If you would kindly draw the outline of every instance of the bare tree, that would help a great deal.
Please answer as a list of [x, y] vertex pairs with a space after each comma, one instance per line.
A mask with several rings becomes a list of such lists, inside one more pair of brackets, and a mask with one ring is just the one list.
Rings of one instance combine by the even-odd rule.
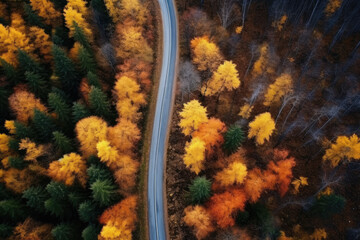
[[185, 61], [180, 64], [179, 73], [178, 78], [179, 76], [180, 91], [181, 89], [182, 99], [183, 99], [184, 94], [187, 94], [187, 98], [194, 91], [199, 89], [201, 84], [201, 79], [199, 73], [191, 62], [187, 60], [188, 61]]
[[116, 58], [115, 53], [115, 49], [113, 47], [111, 43], [107, 42], [101, 46], [101, 52], [104, 57], [115, 72]]
[[234, 22], [239, 19], [237, 5], [235, 4], [235, 0], [223, 0], [218, 13], [222, 26], [226, 29]]

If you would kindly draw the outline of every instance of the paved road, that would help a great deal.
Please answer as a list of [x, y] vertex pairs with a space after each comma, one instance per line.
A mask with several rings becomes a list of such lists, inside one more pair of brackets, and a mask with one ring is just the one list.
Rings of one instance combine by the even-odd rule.
[[166, 151], [165, 143], [166, 143], [168, 134], [167, 134], [172, 104], [173, 90], [175, 82], [175, 68], [177, 56], [177, 47], [178, 43], [177, 34], [177, 23], [176, 12], [173, 0], [158, 0], [160, 5], [162, 17], [163, 31], [163, 53], [161, 77], [160, 78], [154, 123], [151, 141], [148, 180], [148, 216], [150, 240], [165, 240], [166, 238], [167, 221], [165, 221], [163, 178], [164, 170], [164, 162]]

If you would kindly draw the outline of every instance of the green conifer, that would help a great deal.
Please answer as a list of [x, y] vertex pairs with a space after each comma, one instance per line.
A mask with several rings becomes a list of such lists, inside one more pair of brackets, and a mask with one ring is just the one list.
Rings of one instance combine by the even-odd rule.
[[82, 45], [89, 53], [92, 57], [94, 56], [90, 43], [85, 34], [82, 28], [75, 22], [73, 24], [75, 29], [74, 36], [75, 41], [76, 41]]
[[85, 47], [81, 45], [78, 51], [78, 60], [80, 64], [81, 69], [84, 75], [88, 73], [89, 71], [96, 72], [96, 63], [93, 56], [90, 53]]
[[22, 158], [19, 156], [10, 156], [9, 159], [9, 163], [10, 167], [12, 167], [18, 169], [22, 169], [26, 167], [26, 163], [23, 158]]
[[43, 187], [39, 186], [34, 186], [36, 187], [31, 187], [24, 191], [22, 197], [22, 198], [26, 199], [26, 205], [29, 207], [34, 209], [40, 213], [45, 213], [45, 204], [44, 206], [45, 201], [49, 198], [49, 194], [48, 193]]
[[93, 86], [92, 85], [89, 95], [90, 108], [96, 115], [101, 117], [109, 121], [111, 121], [113, 117], [113, 115], [111, 111], [111, 105], [105, 93], [100, 89]]
[[43, 76], [45, 76], [45, 72], [44, 68], [40, 65], [40, 63], [36, 61], [36, 60], [23, 50], [19, 49], [18, 52], [17, 56], [19, 64], [19, 68], [20, 76], [25, 76], [25, 73], [26, 71], [42, 75]]
[[211, 195], [211, 181], [207, 180], [206, 177], [196, 177], [192, 182], [189, 188], [190, 191], [191, 201], [194, 204], [201, 204], [208, 200]]
[[13, 228], [9, 225], [5, 223], [1, 223], [0, 226], [0, 238], [2, 239], [6, 239], [12, 234]]
[[237, 151], [238, 149], [241, 145], [244, 140], [245, 139], [243, 130], [239, 127], [235, 125], [234, 125], [230, 127], [225, 134], [224, 141], [225, 139], [224, 146], [223, 144], [224, 149], [227, 154], [231, 154]]
[[22, 220], [26, 217], [27, 213], [26, 209], [19, 199], [8, 199], [6, 200], [4, 200], [0, 201], [0, 215], [2, 218], [3, 219], [7, 219], [12, 221], [16, 223], [17, 221], [21, 221]]
[[99, 80], [97, 75], [90, 71], [87, 73], [87, 77], [88, 83], [90, 86], [93, 86], [97, 88], [102, 89], [102, 87]]
[[62, 123], [66, 125], [70, 122], [71, 122], [71, 106], [68, 105], [61, 95], [60, 95], [56, 93], [49, 93], [48, 96], [48, 103], [50, 107], [57, 115], [57, 117], [60, 121]]
[[80, 234], [77, 229], [79, 227], [75, 224], [76, 225], [69, 223], [62, 223], [53, 228], [51, 232], [53, 237], [57, 240], [70, 240], [81, 239], [81, 236], [79, 236]]
[[89, 200], [80, 204], [78, 211], [80, 220], [84, 222], [96, 222], [98, 217], [101, 212], [97, 204], [92, 201], [89, 201]]
[[0, 87], [0, 121], [2, 122], [7, 119], [8, 119], [9, 113], [10, 112], [9, 109], [8, 97], [10, 96], [10, 91], [7, 89], [3, 87]]
[[36, 96], [42, 99], [45, 99], [48, 93], [48, 90], [49, 88], [47, 83], [43, 77], [43, 76], [38, 73], [37, 73], [26, 71], [25, 74], [25, 78], [29, 87], [30, 91], [34, 93], [35, 95]]
[[92, 225], [92, 224], [88, 226], [82, 231], [82, 238], [85, 240], [97, 240], [98, 238], [98, 236], [102, 228], [96, 225]]
[[14, 122], [15, 130], [15, 134], [16, 138], [21, 139], [30, 138], [30, 139], [34, 138], [35, 134], [33, 129], [29, 126], [27, 126], [24, 124], [18, 121], [16, 121]]
[[90, 185], [98, 180], [103, 181], [107, 179], [111, 179], [112, 175], [110, 171], [106, 167], [99, 164], [91, 164], [89, 168], [87, 170], [87, 174], [89, 178], [88, 181]]
[[80, 120], [87, 117], [91, 116], [91, 114], [89, 110], [86, 106], [79, 102], [75, 102], [73, 105], [72, 110], [72, 114], [73, 122], [76, 123]]
[[74, 142], [69, 138], [62, 133], [58, 131], [54, 131], [56, 132], [53, 132], [53, 140], [57, 148], [61, 153], [63, 155], [72, 152], [74, 149]]
[[29, 4], [25, 3], [23, 5], [25, 16], [26, 21], [30, 24], [29, 25], [37, 26], [41, 28], [45, 28], [45, 23], [44, 25], [43, 19], [34, 12]]
[[44, 203], [45, 208], [47, 212], [48, 212], [52, 215], [58, 218], [64, 219], [65, 218], [69, 218], [72, 216], [72, 212], [71, 206], [68, 202], [57, 199], [50, 197], [52, 198], [47, 199]]
[[33, 126], [35, 130], [37, 139], [42, 142], [48, 142], [50, 138], [51, 140], [52, 138], [52, 134], [56, 129], [55, 125], [52, 120], [50, 116], [47, 115], [47, 114], [36, 109], [34, 109]]
[[0, 64], [3, 72], [7, 79], [7, 82], [11, 84], [13, 86], [19, 83], [19, 77], [17, 72], [14, 66], [6, 61], [4, 59], [0, 58]]
[[116, 190], [116, 186], [109, 180], [98, 180], [93, 183], [92, 183], [90, 188], [92, 191], [92, 195], [94, 200], [100, 204], [100, 206], [107, 207], [114, 203], [116, 201], [117, 197]]
[[328, 218], [335, 214], [340, 213], [344, 208], [346, 203], [346, 199], [343, 196], [334, 194], [329, 194], [331, 195], [322, 195], [318, 198], [316, 200], [314, 204], [311, 208], [311, 210], [314, 214], [319, 216], [323, 218]]
[[68, 198], [68, 193], [69, 193], [67, 188], [64, 184], [59, 182], [51, 181], [46, 187], [47, 192], [49, 193], [52, 198], [57, 199], [64, 201], [66, 201]]

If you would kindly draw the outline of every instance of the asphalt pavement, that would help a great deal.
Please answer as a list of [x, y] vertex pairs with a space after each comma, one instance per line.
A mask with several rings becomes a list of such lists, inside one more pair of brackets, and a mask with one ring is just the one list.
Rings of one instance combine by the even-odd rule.
[[151, 140], [149, 165], [148, 180], [148, 212], [149, 234], [150, 240], [166, 240], [167, 222], [165, 218], [164, 199], [164, 163], [167, 149], [166, 148], [170, 119], [171, 109], [173, 103], [173, 99], [175, 80], [175, 72], [178, 46], [177, 22], [175, 6], [173, 0], [158, 0], [160, 5], [163, 28], [163, 51], [162, 66], [159, 85], [153, 129]]

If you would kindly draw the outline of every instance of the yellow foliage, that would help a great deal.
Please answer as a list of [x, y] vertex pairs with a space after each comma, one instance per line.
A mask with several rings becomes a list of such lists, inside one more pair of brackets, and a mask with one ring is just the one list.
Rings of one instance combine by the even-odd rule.
[[17, 30], [25, 34], [26, 34], [26, 25], [24, 20], [20, 14], [18, 13], [12, 13], [11, 16], [11, 27], [12, 27]]
[[261, 114], [257, 115], [253, 121], [249, 123], [249, 129], [248, 138], [256, 137], [255, 138], [256, 142], [260, 145], [264, 144], [265, 140], [267, 140], [268, 141], [273, 132], [275, 128], [275, 123], [271, 116], [270, 112], [266, 112]]
[[324, 190], [319, 193], [317, 197], [319, 198], [323, 195], [329, 195], [333, 194], [334, 191], [329, 187], [326, 187]]
[[88, 10], [86, 6], [86, 2], [83, 0], [68, 0], [68, 2], [66, 6], [64, 7], [69, 8], [71, 8], [70, 7], [83, 15], [84, 17], [88, 15]]
[[226, 168], [216, 174], [215, 179], [223, 186], [227, 186], [235, 184], [239, 184], [243, 183], [245, 178], [247, 175], [247, 169], [246, 165], [240, 162], [233, 162]]
[[310, 235], [310, 239], [313, 240], [325, 240], [327, 238], [327, 234], [325, 230], [326, 229], [321, 228], [321, 229], [316, 228], [318, 229], [315, 229], [313, 234]]
[[208, 213], [204, 207], [197, 205], [195, 206], [189, 206], [184, 209], [184, 211], [185, 215], [183, 219], [186, 224], [187, 225], [194, 228], [194, 233], [197, 239], [199, 240], [204, 238], [211, 232], [215, 230], [215, 229], [212, 223], [210, 214]]
[[142, 28], [133, 26], [129, 26], [123, 26], [120, 35], [119, 42], [119, 46], [116, 50], [117, 52], [117, 56], [123, 59], [137, 58], [150, 63], [153, 61], [153, 51], [142, 34]]
[[16, 129], [14, 123], [16, 123], [12, 120], [6, 120], [4, 126], [8, 131], [10, 134], [14, 134], [16, 133]]
[[238, 115], [246, 119], [248, 119], [249, 118], [254, 107], [255, 106], [250, 106], [250, 104], [244, 104], [240, 109], [240, 111]]
[[291, 92], [293, 87], [292, 84], [292, 78], [290, 74], [284, 73], [277, 78], [273, 84], [269, 85], [269, 86], [265, 95], [265, 99], [263, 104], [266, 106], [269, 106], [273, 103], [279, 103], [282, 97]]
[[185, 154], [183, 158], [184, 163], [186, 167], [190, 168], [190, 171], [195, 172], [197, 175], [203, 168], [203, 164], [205, 157], [205, 145], [204, 141], [200, 140], [200, 139], [196, 137], [191, 140], [191, 142], [187, 142], [185, 148]]
[[118, 150], [124, 153], [131, 151], [135, 146], [135, 144], [139, 141], [141, 137], [140, 135], [140, 131], [137, 126], [137, 125], [126, 119], [122, 118], [120, 118], [118, 124], [117, 124], [113, 127], [109, 127], [108, 130], [108, 138], [112, 145], [116, 147]]
[[10, 166], [9, 161], [9, 157], [6, 157], [2, 159], [1, 162], [3, 166], [4, 169], [8, 169]]
[[15, 113], [17, 120], [21, 122], [26, 123], [31, 119], [33, 118], [34, 113], [34, 109], [38, 109], [38, 110], [43, 112], [47, 112], [47, 108], [40, 102], [40, 99], [35, 98], [34, 94], [24, 90], [16, 90], [9, 98], [9, 105], [11, 110]]
[[218, 47], [217, 47], [215, 43], [210, 42], [207, 36], [203, 36], [203, 37], [194, 38], [191, 42], [191, 47], [193, 55], [193, 61], [197, 66], [198, 70], [203, 71], [209, 70], [211, 72], [216, 70], [222, 61], [223, 58]]
[[61, 15], [55, 8], [53, 2], [50, 0], [30, 0], [30, 5], [31, 3], [32, 8], [40, 17], [44, 18], [46, 24], [49, 25], [57, 25]]
[[241, 33], [243, 30], [243, 26], [238, 26], [237, 28], [236, 26], [235, 33], [237, 34], [241, 34]]
[[0, 57], [2, 58], [6, 61], [11, 64], [16, 65], [18, 64], [17, 59], [17, 50], [20, 49], [25, 51], [29, 53], [33, 51], [33, 45], [28, 37], [22, 32], [12, 27], [5, 27], [4, 25], [0, 24]]
[[81, 156], [75, 153], [65, 154], [61, 159], [57, 160], [59, 161], [54, 161], [50, 163], [48, 171], [49, 176], [56, 181], [64, 182], [65, 184], [71, 186], [74, 182], [76, 178], [80, 184], [84, 187], [86, 186], [87, 178], [86, 170], [87, 168], [85, 160], [82, 159]]
[[288, 15], [284, 15], [277, 21], [275, 21], [272, 23], [272, 27], [276, 28], [279, 31], [281, 31], [283, 28], [286, 22], [288, 17], [286, 16]]
[[24, 160], [36, 162], [37, 161], [36, 159], [41, 156], [45, 154], [45, 147], [42, 145], [36, 146], [36, 144], [28, 139], [21, 139], [21, 141], [19, 145], [19, 149], [22, 150], [26, 150], [26, 154]]
[[103, 162], [113, 171], [120, 167], [120, 156], [116, 148], [112, 147], [108, 141], [104, 140], [99, 142], [98, 142], [96, 146], [97, 151], [97, 155], [100, 159], [102, 163]]
[[324, 157], [323, 155], [323, 160], [325, 161], [329, 161], [332, 167], [336, 167], [339, 163], [341, 161], [345, 159], [349, 161], [354, 160], [360, 160], [360, 141], [359, 137], [355, 134], [351, 135], [353, 136], [347, 137], [345, 136], [341, 136], [337, 137], [336, 141], [333, 145], [332, 143], [330, 148], [326, 150]]
[[11, 240], [37, 240], [52, 239], [51, 231], [53, 227], [51, 224], [42, 224], [33, 220], [34, 219], [28, 218], [22, 223], [20, 223], [15, 227], [13, 231], [13, 235], [8, 239]]
[[210, 96], [223, 91], [226, 90], [230, 91], [239, 87], [240, 85], [239, 75], [237, 70], [236, 69], [236, 64], [235, 64], [231, 61], [225, 61], [224, 63], [219, 66], [216, 72], [215, 71], [212, 77], [206, 85], [202, 87], [202, 91], [205, 96]]
[[25, 190], [30, 187], [33, 182], [34, 178], [34, 177], [30, 172], [28, 169], [18, 170], [20, 169], [11, 168], [7, 170], [4, 170], [0, 182], [4, 182], [6, 187], [7, 188], [15, 192], [20, 194], [21, 193]]
[[146, 22], [149, 13], [146, 7], [138, 0], [104, 0], [105, 4], [108, 10], [109, 10], [109, 14], [112, 18], [115, 23], [122, 22], [126, 21], [125, 20], [125, 19], [129, 19], [135, 21], [137, 24], [142, 25]]
[[280, 236], [276, 239], [279, 240], [293, 240], [293, 238], [291, 237], [287, 237], [284, 231], [280, 231]]
[[11, 138], [11, 137], [5, 134], [0, 134], [0, 154], [1, 154], [0, 156], [7, 156], [9, 154], [10, 150], [9, 145], [8, 146], [9, 141]]
[[184, 104], [184, 107], [180, 114], [181, 119], [179, 125], [182, 129], [182, 133], [186, 135], [190, 135], [193, 131], [197, 130], [201, 124], [206, 122], [208, 121], [207, 112], [206, 114], [207, 109], [205, 107], [201, 106], [200, 102], [196, 100], [193, 100], [189, 102]]
[[266, 43], [265, 43], [261, 45], [259, 49], [260, 55], [259, 59], [254, 63], [252, 73], [253, 77], [256, 77], [266, 72], [270, 73], [273, 72], [273, 69], [268, 67], [269, 59], [269, 45]]
[[299, 190], [300, 186], [304, 186], [308, 185], [308, 178], [306, 177], [301, 177], [303, 176], [299, 177], [299, 179], [296, 179], [292, 181], [292, 185], [294, 186], [294, 192], [295, 194], [299, 192]]
[[92, 155], [96, 155], [97, 153], [96, 147], [98, 142], [106, 140], [107, 132], [107, 124], [104, 120], [100, 118], [95, 116], [90, 116], [92, 117], [85, 118], [79, 121], [76, 125], [75, 129], [77, 136], [77, 138], [80, 143], [80, 149], [84, 157], [86, 158]]
[[43, 29], [38, 27], [32, 26], [29, 30], [29, 36], [35, 48], [38, 52], [39, 57], [40, 57], [47, 61], [48, 62], [52, 59], [51, 48], [52, 43], [49, 35], [45, 33]]
[[[70, 50], [68, 55], [70, 59], [74, 61], [74, 62], [78, 62], [78, 57], [79, 49], [81, 48], [81, 44], [79, 42], [75, 42], [73, 46]], [[90, 89], [89, 86], [88, 88]]]
[[327, 5], [325, 9], [325, 13], [327, 17], [329, 17], [339, 9], [342, 3], [342, 0], [329, 0]]
[[78, 26], [82, 28], [85, 34], [88, 38], [88, 39], [92, 39], [92, 31], [90, 27], [90, 26], [86, 20], [84, 15], [75, 9], [70, 6], [71, 7], [67, 6], [64, 9], [64, 15], [66, 26], [70, 31], [69, 34], [70, 37], [73, 37], [75, 30], [74, 23], [75, 21], [78, 25]]

